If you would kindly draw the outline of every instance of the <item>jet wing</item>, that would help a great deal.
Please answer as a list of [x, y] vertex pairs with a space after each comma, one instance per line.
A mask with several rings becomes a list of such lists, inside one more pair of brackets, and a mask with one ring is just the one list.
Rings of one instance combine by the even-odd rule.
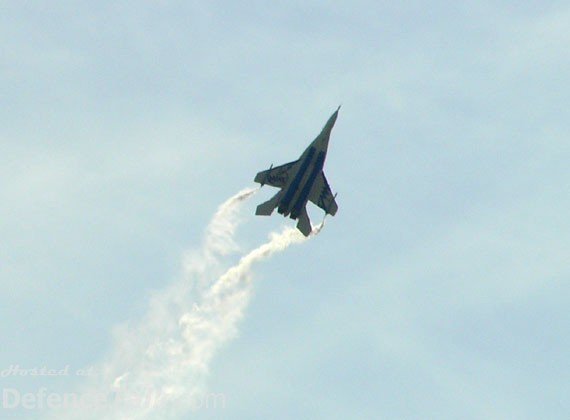
[[312, 188], [309, 196], [309, 200], [325, 211], [326, 214], [330, 214], [334, 216], [338, 210], [338, 206], [332, 193], [329, 185], [323, 172], [321, 172], [316, 178]]
[[297, 162], [298, 161], [293, 161], [280, 166], [271, 168], [267, 170], [259, 172], [255, 177], [254, 181], [263, 185], [268, 185], [279, 188], [283, 188], [286, 184], [291, 174], [292, 169]]

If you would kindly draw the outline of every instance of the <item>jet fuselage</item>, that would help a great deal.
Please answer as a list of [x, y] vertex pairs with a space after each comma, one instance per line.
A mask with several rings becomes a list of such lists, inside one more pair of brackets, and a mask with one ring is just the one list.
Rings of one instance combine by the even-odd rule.
[[288, 216], [292, 219], [296, 219], [308, 201], [309, 194], [317, 176], [321, 173], [326, 158], [329, 138], [332, 127], [328, 123], [319, 135], [302, 154], [293, 170], [295, 176], [289, 180], [284, 189], [278, 207], [278, 213]]

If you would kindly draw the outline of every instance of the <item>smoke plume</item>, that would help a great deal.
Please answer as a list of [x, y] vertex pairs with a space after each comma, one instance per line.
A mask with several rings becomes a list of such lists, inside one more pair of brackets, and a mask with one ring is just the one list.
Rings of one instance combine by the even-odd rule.
[[[55, 413], [54, 418], [109, 419], [174, 419], [188, 412], [202, 408], [207, 397], [206, 378], [212, 359], [223, 344], [236, 335], [239, 322], [249, 301], [252, 291], [252, 266], [291, 245], [306, 240], [296, 229], [289, 227], [279, 232], [271, 233], [267, 242], [248, 252], [243, 252], [239, 261], [232, 266], [228, 261], [228, 255], [241, 251], [235, 239], [235, 231], [240, 222], [239, 205], [259, 189], [244, 189], [220, 205], [206, 229], [202, 246], [184, 257], [184, 274], [168, 287], [152, 296], [147, 314], [138, 323], [119, 326], [114, 332], [114, 345], [110, 354], [97, 370], [98, 374], [79, 391], [73, 404]], [[316, 235], [322, 227], [322, 222], [314, 231]]]

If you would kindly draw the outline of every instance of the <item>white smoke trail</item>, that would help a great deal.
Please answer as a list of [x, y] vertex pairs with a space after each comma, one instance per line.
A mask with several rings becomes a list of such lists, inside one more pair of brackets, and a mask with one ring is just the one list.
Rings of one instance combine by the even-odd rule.
[[198, 252], [193, 252], [186, 256], [184, 264], [187, 275], [196, 275], [202, 279], [209, 277], [204, 275], [208, 269], [219, 265], [219, 257], [225, 255], [229, 254], [239, 249], [233, 238], [236, 229], [240, 221], [238, 213], [239, 208], [239, 204], [257, 192], [260, 188], [246, 188], [231, 197], [219, 206], [208, 226], [206, 230], [203, 246]]
[[[115, 331], [115, 347], [109, 358], [100, 368], [100, 374], [79, 392], [80, 404], [57, 412], [54, 418], [109, 419], [166, 419], [175, 418], [200, 406], [206, 395], [205, 379], [211, 360], [222, 344], [236, 335], [238, 322], [242, 317], [252, 292], [252, 268], [253, 264], [306, 239], [295, 228], [286, 228], [279, 233], [271, 233], [268, 241], [244, 255], [237, 264], [224, 271], [222, 257], [239, 249], [234, 239], [235, 230], [239, 223], [238, 205], [258, 190], [248, 189], [239, 192], [220, 206], [208, 226], [202, 248], [185, 259], [185, 276], [163, 291], [153, 296], [148, 313], [136, 327], [122, 326]], [[322, 227], [322, 222], [314, 231], [316, 235]]]

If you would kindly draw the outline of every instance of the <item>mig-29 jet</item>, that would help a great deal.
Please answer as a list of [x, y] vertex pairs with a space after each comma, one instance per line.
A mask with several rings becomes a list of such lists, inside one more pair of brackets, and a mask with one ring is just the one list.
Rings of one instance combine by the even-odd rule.
[[330, 135], [337, 118], [340, 106], [329, 119], [320, 133], [303, 153], [298, 160], [260, 172], [256, 175], [254, 181], [262, 185], [266, 184], [281, 189], [276, 195], [266, 202], [259, 205], [256, 210], [256, 215], [271, 215], [276, 207], [279, 213], [286, 217], [298, 220], [297, 227], [306, 237], [313, 231], [305, 206], [309, 200], [325, 211], [325, 215], [330, 214], [334, 216], [337, 212], [338, 208], [337, 204], [329, 186], [323, 171]]

